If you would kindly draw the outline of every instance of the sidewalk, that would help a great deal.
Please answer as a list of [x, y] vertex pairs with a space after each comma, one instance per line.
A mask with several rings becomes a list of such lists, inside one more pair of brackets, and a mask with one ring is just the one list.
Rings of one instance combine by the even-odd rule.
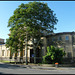
[[[30, 69], [35, 69], [48, 70], [75, 70], [75, 67], [56, 67], [58, 68], [54, 67], [44, 66], [39, 66], [34, 64], [32, 65], [29, 64], [29, 65], [24, 64], [26, 65], [22, 64], [9, 64], [12, 65], [18, 67], [20, 67]], [[2, 63], [4, 64], [6, 64], [6, 63]], [[3, 62], [0, 62], [1, 63]], [[10, 63], [7, 63], [8, 64]]]
[[27, 65], [23, 65], [26, 67], [32, 69], [37, 69], [48, 70], [56, 70], [56, 68], [54, 67], [49, 67], [39, 66]]
[[56, 67], [58, 68], [54, 67], [52, 67], [40, 66], [30, 65], [26, 65], [16, 64], [12, 64], [23, 68], [33, 69], [37, 69], [48, 70], [75, 70], [75, 67]]

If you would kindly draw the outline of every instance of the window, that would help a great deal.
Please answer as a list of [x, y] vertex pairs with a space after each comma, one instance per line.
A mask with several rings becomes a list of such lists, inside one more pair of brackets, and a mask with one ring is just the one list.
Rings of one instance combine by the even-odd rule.
[[9, 51], [7, 49], [7, 57], [9, 55]]
[[63, 39], [60, 37], [58, 37], [58, 40], [61, 41]]
[[65, 40], [69, 40], [69, 36], [67, 36], [66, 35]]
[[25, 50], [23, 50], [23, 56], [25, 56]]
[[71, 52], [68, 52], [67, 54], [68, 58], [72, 57]]
[[18, 52], [17, 54], [19, 57], [20, 52]]
[[4, 50], [2, 50], [2, 56], [4, 56]]

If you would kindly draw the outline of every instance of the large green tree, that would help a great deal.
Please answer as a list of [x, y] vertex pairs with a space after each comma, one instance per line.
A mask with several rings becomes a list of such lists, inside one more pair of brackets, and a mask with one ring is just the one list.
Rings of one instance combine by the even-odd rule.
[[[56, 16], [57, 15], [53, 13], [54, 11], [50, 9], [46, 3], [38, 2], [33, 1], [35, 2], [30, 2], [27, 4], [23, 4], [23, 3], [20, 5], [18, 7], [14, 12], [14, 13], [10, 18], [8, 22], [8, 27], [10, 27], [11, 32], [17, 28], [17, 37], [20, 39], [22, 37], [23, 39], [24, 37], [24, 39], [21, 40], [24, 41], [25, 38], [26, 36], [26, 32], [28, 36], [28, 41], [31, 37], [32, 39], [33, 44], [34, 56], [34, 63], [36, 63], [36, 57], [35, 59], [36, 55], [35, 51], [38, 45], [39, 45], [40, 39], [41, 37], [45, 35], [44, 32], [44, 30], [46, 34], [47, 32], [47, 34], [53, 32], [54, 29], [57, 29], [53, 26], [57, 24], [58, 20]], [[37, 43], [35, 45], [34, 39], [37, 39]], [[18, 34], [21, 34], [21, 37], [19, 35]]]
[[[17, 58], [17, 52], [18, 52], [18, 50], [22, 51], [24, 47], [23, 42], [22, 40], [24, 39], [22, 38], [23, 36], [21, 37], [21, 34], [18, 33], [17, 29], [13, 29], [9, 37], [9, 39], [6, 40], [6, 47], [8, 47], [10, 51], [11, 50], [11, 52], [10, 53], [12, 53], [10, 54], [10, 58], [12, 58], [12, 54], [15, 53], [15, 60]], [[17, 33], [18, 33], [18, 34]]]

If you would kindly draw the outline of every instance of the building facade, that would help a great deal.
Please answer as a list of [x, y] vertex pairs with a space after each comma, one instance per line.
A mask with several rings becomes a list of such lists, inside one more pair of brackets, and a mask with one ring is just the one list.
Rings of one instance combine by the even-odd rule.
[[65, 50], [66, 56], [65, 54], [64, 58], [69, 58], [71, 60], [75, 61], [75, 32], [63, 32], [61, 33], [54, 33], [50, 35], [46, 36], [47, 40], [47, 46], [48, 46], [52, 45], [56, 47], [63, 48], [64, 52]]
[[[0, 60], [3, 61], [1, 60], [11, 61], [24, 62], [26, 62], [26, 45], [25, 48], [24, 47], [23, 51], [18, 50], [18, 52], [17, 53], [13, 53], [11, 56], [11, 50], [8, 49], [10, 48], [6, 48], [4, 41], [4, 39], [1, 40], [3, 40], [0, 45]], [[34, 55], [33, 46], [32, 39], [28, 41], [29, 47], [28, 45], [27, 52], [28, 62], [29, 62], [33, 63], [34, 61]], [[39, 60], [38, 58], [40, 58], [41, 61], [42, 53], [44, 52], [42, 51], [40, 46], [38, 46], [38, 48], [36, 50], [36, 57], [38, 62]], [[43, 38], [42, 37], [42, 39], [43, 39]]]
[[[41, 62], [39, 61], [42, 60], [42, 56], [44, 56], [45, 55], [47, 50], [47, 46], [51, 46], [52, 45], [56, 47], [63, 48], [64, 52], [65, 50], [66, 56], [65, 54], [64, 58], [69, 58], [70, 60], [71, 62], [71, 60], [75, 61], [75, 32], [64, 32], [60, 33], [53, 33], [49, 35], [48, 35], [45, 37], [41, 37], [42, 44], [40, 47], [39, 45], [36, 51], [36, 55], [37, 61]], [[6, 47], [4, 43], [4, 39], [0, 39], [1, 40], [0, 43], [0, 59], [8, 60], [15, 61], [15, 54], [16, 54], [15, 52], [12, 56], [12, 59], [10, 59], [10, 50], [7, 48]], [[28, 59], [28, 63], [29, 62], [33, 63], [33, 59], [34, 55], [33, 47], [32, 38], [29, 42], [28, 40], [28, 44], [30, 44], [30, 46], [28, 46], [28, 50], [27, 51], [28, 51], [27, 53], [28, 57], [27, 55]], [[21, 61], [21, 58], [23, 58], [24, 63], [26, 58], [26, 47], [22, 50], [24, 51], [18, 51], [17, 55], [16, 59], [17, 57], [17, 61]]]

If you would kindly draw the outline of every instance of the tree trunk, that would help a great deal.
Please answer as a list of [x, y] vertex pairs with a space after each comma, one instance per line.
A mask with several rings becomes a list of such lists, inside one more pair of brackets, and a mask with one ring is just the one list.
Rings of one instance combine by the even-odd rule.
[[36, 64], [37, 63], [36, 60], [36, 50], [41, 39], [40, 38], [35, 46], [34, 39], [33, 37], [32, 39], [33, 44], [34, 56], [34, 63]]
[[15, 53], [15, 58], [14, 56], [15, 60], [15, 65], [17, 61], [17, 53]]
[[34, 46], [34, 64], [36, 64], [36, 50]]

